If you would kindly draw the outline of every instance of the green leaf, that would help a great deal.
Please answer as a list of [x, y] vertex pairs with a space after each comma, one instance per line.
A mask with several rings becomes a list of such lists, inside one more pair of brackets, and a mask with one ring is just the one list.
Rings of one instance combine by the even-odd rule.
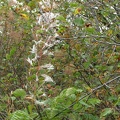
[[70, 88], [68, 88], [66, 92], [66, 96], [68, 96], [75, 93], [76, 92], [76, 88], [72, 87]]
[[58, 20], [65, 22], [67, 20], [62, 16], [58, 16], [57, 19]]
[[37, 29], [36, 34], [42, 34], [44, 32], [41, 28], [40, 30], [38, 30]]
[[87, 27], [86, 30], [88, 33], [95, 33], [95, 29], [92, 27]]
[[80, 104], [85, 106], [86, 107], [91, 107], [91, 106], [87, 104], [87, 103], [82, 100], [83, 101], [79, 101]]
[[83, 26], [84, 25], [84, 21], [80, 16], [78, 19], [77, 17], [74, 21], [75, 25], [79, 26]]
[[88, 103], [92, 104], [93, 106], [97, 104], [101, 103], [101, 100], [94, 98], [92, 98], [88, 100]]
[[9, 60], [10, 60], [12, 56], [13, 56], [16, 51], [16, 47], [13, 47], [10, 51], [10, 53], [8, 54], [6, 54], [6, 59]]
[[120, 107], [120, 96], [118, 99], [117, 97], [117, 103], [116, 101], [115, 105], [119, 105]]
[[28, 4], [28, 6], [32, 9], [34, 9], [36, 6], [36, 2], [34, 1], [30, 1]]
[[63, 33], [66, 29], [64, 26], [60, 25], [58, 29], [58, 33]]
[[75, 90], [78, 92], [76, 93], [80, 93], [84, 90], [80, 89]]
[[100, 120], [98, 116], [86, 113], [84, 113], [83, 118], [82, 120]]
[[35, 105], [31, 104], [29, 105], [28, 106], [28, 110], [31, 115], [32, 113], [32, 109], [33, 111], [34, 106]]
[[70, 7], [77, 7], [79, 3], [75, 2], [71, 2], [70, 5]]
[[13, 93], [13, 94], [15, 97], [19, 97], [23, 98], [27, 95], [26, 94], [25, 90], [21, 89], [16, 89]]
[[10, 51], [10, 56], [13, 56], [16, 51], [16, 47], [13, 47]]
[[10, 54], [6, 54], [6, 59], [9, 60], [10, 60], [11, 57]]
[[88, 67], [89, 67], [91, 63], [89, 61], [87, 62], [86, 62], [83, 64], [86, 70]]
[[112, 113], [113, 112], [112, 108], [105, 108], [102, 112], [100, 116], [101, 118], [106, 116]]
[[73, 107], [74, 110], [80, 109], [81, 111], [82, 104], [76, 103]]
[[31, 120], [31, 119], [28, 113], [24, 111], [20, 110], [18, 110], [14, 112], [10, 115], [10, 120]]
[[71, 94], [69, 97], [69, 99], [74, 101], [76, 99], [76, 95], [75, 94]]

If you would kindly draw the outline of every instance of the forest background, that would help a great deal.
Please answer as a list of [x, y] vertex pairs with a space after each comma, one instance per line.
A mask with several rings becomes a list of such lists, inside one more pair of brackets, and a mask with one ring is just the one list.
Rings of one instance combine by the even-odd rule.
[[120, 47], [120, 0], [16, 0], [0, 0], [0, 120], [120, 120]]

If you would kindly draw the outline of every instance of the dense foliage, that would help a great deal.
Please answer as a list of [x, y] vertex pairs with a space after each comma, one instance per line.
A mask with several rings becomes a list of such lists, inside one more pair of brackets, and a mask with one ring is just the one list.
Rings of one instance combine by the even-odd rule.
[[77, 120], [120, 120], [120, 74], [120, 32], [120, 4], [119, 0], [52, 0], [0, 0], [0, 74], [0, 120]]

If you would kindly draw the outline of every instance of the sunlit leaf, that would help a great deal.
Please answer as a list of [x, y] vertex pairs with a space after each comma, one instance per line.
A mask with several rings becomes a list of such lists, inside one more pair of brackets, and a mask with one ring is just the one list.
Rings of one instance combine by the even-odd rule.
[[28, 20], [29, 20], [29, 16], [25, 14], [22, 13], [20, 14], [23, 19]]
[[110, 114], [114, 112], [113, 111], [112, 108], [105, 108], [101, 113], [100, 117], [103, 118], [101, 117], [105, 117]]
[[21, 89], [16, 89], [15, 92], [14, 90], [12, 94], [16, 97], [20, 97], [23, 98], [27, 95], [26, 94], [25, 90], [20, 88]]
[[27, 112], [20, 110], [18, 110], [14, 112], [10, 115], [10, 120], [32, 120], [32, 118], [30, 118], [29, 114]]
[[66, 92], [66, 96], [68, 96], [75, 93], [76, 91], [77, 90], [73, 87], [69, 88], [68, 88]]

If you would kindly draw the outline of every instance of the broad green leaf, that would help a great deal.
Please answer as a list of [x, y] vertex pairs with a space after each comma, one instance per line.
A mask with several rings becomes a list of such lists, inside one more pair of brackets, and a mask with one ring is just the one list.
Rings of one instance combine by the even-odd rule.
[[26, 93], [24, 89], [16, 89], [13, 93], [13, 94], [15, 97], [19, 97], [24, 98], [26, 95]]
[[112, 108], [105, 108], [102, 112], [100, 116], [101, 118], [106, 116], [112, 113], [113, 112]]
[[10, 117], [11, 115], [10, 120], [32, 120], [27, 112], [20, 110], [18, 110], [14, 112], [10, 115]]
[[78, 19], [77, 17], [74, 21], [75, 25], [79, 26], [83, 26], [84, 25], [84, 21], [80, 16]]

